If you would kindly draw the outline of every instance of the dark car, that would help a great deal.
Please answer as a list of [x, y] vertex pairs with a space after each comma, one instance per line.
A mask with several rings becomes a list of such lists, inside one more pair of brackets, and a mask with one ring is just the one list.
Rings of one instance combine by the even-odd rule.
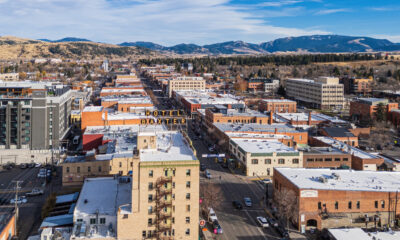
[[289, 239], [289, 234], [288, 232], [284, 227], [280, 226], [276, 228], [279, 234], [284, 238]]
[[242, 204], [238, 201], [236, 201], [236, 200], [232, 202], [232, 205], [237, 209], [242, 209], [243, 208]]
[[268, 218], [268, 221], [270, 225], [274, 227], [278, 227], [279, 226], [277, 221], [273, 218]]
[[204, 164], [200, 164], [200, 169], [201, 171], [205, 171], [206, 169], [206, 165]]
[[213, 228], [214, 234], [222, 234], [223, 232], [223, 230], [218, 221], [219, 220], [214, 220], [212, 224]]
[[8, 199], [4, 198], [0, 198], [0, 205], [4, 205], [8, 203], [10, 201]]

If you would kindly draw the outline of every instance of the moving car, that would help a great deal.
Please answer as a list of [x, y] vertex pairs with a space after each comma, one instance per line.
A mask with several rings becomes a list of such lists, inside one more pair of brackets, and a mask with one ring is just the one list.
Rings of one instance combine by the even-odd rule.
[[266, 178], [262, 180], [261, 181], [265, 184], [267, 184], [272, 183], [271, 179]]
[[[24, 196], [20, 196], [19, 198], [18, 196], [17, 203], [17, 204], [26, 203], [27, 201], [26, 197]], [[15, 198], [13, 198], [10, 200], [10, 204], [15, 204]]]
[[273, 218], [268, 218], [268, 221], [270, 225], [274, 227], [278, 227], [279, 225], [277, 221]]
[[214, 222], [212, 221], [218, 220], [215, 212], [213, 209], [214, 208], [209, 208], [208, 217], [208, 221], [210, 222]]
[[211, 179], [212, 177], [209, 171], [207, 169], [205, 172], [205, 175], [207, 179]]
[[242, 204], [238, 201], [236, 200], [235, 199], [232, 203], [232, 204], [236, 209], [240, 209], [239, 210], [243, 208]]
[[247, 207], [252, 207], [252, 203], [251, 198], [247, 197], [246, 197], [242, 200], [244, 200], [244, 205]]
[[26, 193], [27, 198], [28, 197], [33, 196], [35, 196], [41, 195], [45, 192], [41, 189], [37, 188], [33, 188], [31, 192]]
[[269, 225], [267, 219], [261, 216], [257, 216], [259, 217], [256, 217], [257, 222], [259, 223], [261, 227], [265, 228], [269, 227]]

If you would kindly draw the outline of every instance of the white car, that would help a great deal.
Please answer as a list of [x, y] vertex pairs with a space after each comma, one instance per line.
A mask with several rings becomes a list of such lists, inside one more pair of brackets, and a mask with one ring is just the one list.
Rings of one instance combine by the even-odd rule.
[[[24, 196], [20, 196], [22, 197], [18, 197], [17, 202], [17, 204], [26, 203], [27, 201], [26, 197]], [[10, 200], [10, 204], [15, 204], [15, 198], [13, 198]]]
[[242, 200], [244, 200], [244, 205], [247, 207], [252, 207], [252, 203], [251, 198], [247, 197], [246, 197]]
[[266, 178], [261, 180], [264, 184], [267, 184], [272, 183], [271, 179]]
[[257, 217], [256, 218], [258, 223], [259, 223], [261, 227], [265, 228], [269, 227], [269, 224], [266, 218], [259, 216]]
[[42, 166], [42, 164], [40, 163], [36, 163], [35, 167], [38, 168]]

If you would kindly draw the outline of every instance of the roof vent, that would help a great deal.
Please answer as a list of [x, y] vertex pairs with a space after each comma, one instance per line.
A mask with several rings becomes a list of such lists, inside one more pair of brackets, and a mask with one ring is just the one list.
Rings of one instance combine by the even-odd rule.
[[88, 202], [87, 198], [86, 200], [85, 198], [84, 203], [87, 204]]

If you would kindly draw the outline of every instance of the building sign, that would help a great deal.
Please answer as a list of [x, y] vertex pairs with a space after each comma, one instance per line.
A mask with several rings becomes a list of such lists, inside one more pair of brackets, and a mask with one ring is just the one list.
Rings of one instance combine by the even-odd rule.
[[180, 124], [186, 124], [186, 119], [184, 118], [160, 118], [152, 119], [154, 118], [151, 118], [147, 119], [141, 119], [141, 124], [175, 124], [173, 125]]
[[300, 197], [305, 197], [309, 198], [314, 197], [318, 197], [318, 191], [316, 190], [301, 190], [300, 195]]
[[151, 111], [147, 110], [146, 112], [146, 116], [161, 117], [180, 117], [184, 116], [184, 111], [182, 110], [159, 110]]

